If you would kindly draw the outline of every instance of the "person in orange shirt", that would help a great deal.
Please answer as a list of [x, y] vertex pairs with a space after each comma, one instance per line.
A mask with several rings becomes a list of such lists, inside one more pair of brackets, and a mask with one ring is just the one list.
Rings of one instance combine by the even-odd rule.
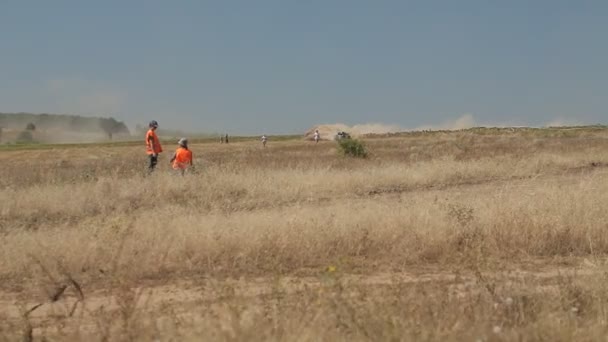
[[181, 138], [178, 142], [179, 147], [178, 148], [173, 156], [170, 161], [174, 170], [179, 171], [183, 176], [187, 169], [193, 168], [193, 156], [192, 152], [188, 148], [188, 142], [187, 138]]
[[158, 155], [162, 152], [162, 148], [158, 137], [156, 133], [156, 129], [158, 128], [158, 124], [156, 120], [152, 120], [149, 124], [149, 129], [146, 134], [146, 151], [148, 155], [149, 159], [149, 173], [153, 172], [157, 164], [158, 160]]

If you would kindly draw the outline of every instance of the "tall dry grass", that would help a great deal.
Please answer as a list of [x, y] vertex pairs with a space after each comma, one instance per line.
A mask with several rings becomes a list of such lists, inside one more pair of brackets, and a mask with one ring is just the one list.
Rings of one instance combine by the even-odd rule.
[[[104, 268], [118, 257], [123, 272], [153, 277], [172, 272], [255, 274], [270, 271], [285, 272], [337, 263], [346, 264], [353, 268], [400, 267], [422, 263], [460, 263], [474, 252], [485, 258], [519, 258], [603, 254], [608, 252], [608, 240], [604, 237], [608, 217], [604, 204], [608, 202], [608, 174], [593, 174], [580, 179], [577, 175], [544, 180], [522, 180], [500, 184], [454, 185], [445, 189], [404, 188], [403, 192], [369, 193], [366, 189], [371, 184], [357, 182], [356, 175], [345, 184], [331, 184], [319, 191], [313, 190], [321, 186], [312, 181], [309, 187], [290, 186], [275, 174], [276, 188], [254, 175], [249, 175], [250, 189], [231, 178], [199, 183], [189, 179], [162, 177], [138, 181], [98, 182], [84, 188], [35, 190], [12, 193], [13, 204], [4, 208], [3, 217], [14, 224], [3, 237], [1, 276], [6, 279], [28, 275], [31, 254], [45, 260], [60, 260], [73, 271]], [[120, 246], [124, 254], [116, 256]], [[314, 179], [306, 175], [300, 179]]]
[[[4, 152], [0, 156], [3, 175], [0, 185], [0, 277], [4, 289], [23, 295], [26, 303], [34, 288], [48, 290], [71, 278], [87, 291], [108, 289], [122, 307], [87, 313], [78, 324], [70, 317], [66, 322], [84, 328], [55, 331], [55, 324], [42, 325], [50, 336], [106, 336], [110, 339], [192, 338], [203, 336], [213, 340], [288, 339], [384, 340], [399, 337], [406, 340], [484, 339], [594, 339], [606, 330], [600, 317], [606, 306], [593, 300], [601, 297], [600, 272], [587, 284], [559, 278], [547, 294], [529, 289], [542, 284], [532, 280], [510, 288], [505, 280], [487, 280], [479, 272], [501, 272], [542, 263], [575, 265], [585, 258], [601, 270], [608, 252], [606, 204], [608, 200], [608, 142], [597, 136], [552, 137], [484, 136], [456, 133], [442, 136], [369, 140], [370, 159], [358, 160], [339, 157], [333, 143], [281, 142], [263, 149], [252, 143], [194, 146], [198, 173], [182, 177], [171, 175], [165, 162], [154, 176], [146, 177], [140, 149], [129, 147]], [[134, 303], [135, 289], [146, 283], [174, 283], [180, 279], [200, 279], [208, 287], [210, 279], [253, 277], [317, 276], [322, 272], [321, 284], [294, 295], [277, 288], [262, 296], [215, 293], [224, 285], [213, 286], [203, 310], [195, 309], [198, 299], [185, 300], [190, 307], [158, 316]], [[401, 284], [398, 278], [379, 288], [347, 280], [349, 275], [401, 274], [426, 268], [480, 275], [473, 281]], [[515, 307], [493, 309], [500, 296], [515, 296]], [[9, 337], [22, 332], [12, 324], [3, 326]], [[322, 273], [328, 266], [335, 267], [346, 277]], [[124, 318], [112, 320], [114, 312], [123, 312]]]

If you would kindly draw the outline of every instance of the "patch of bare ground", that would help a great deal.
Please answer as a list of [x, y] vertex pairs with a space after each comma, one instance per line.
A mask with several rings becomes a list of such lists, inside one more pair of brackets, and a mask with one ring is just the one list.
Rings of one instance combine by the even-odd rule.
[[[461, 269], [447, 270], [424, 268], [407, 272], [372, 273], [364, 275], [348, 275], [332, 267], [307, 277], [286, 276], [229, 279], [199, 278], [180, 279], [135, 285], [118, 281], [101, 289], [88, 291], [75, 283], [67, 282], [44, 295], [0, 293], [3, 322], [0, 326], [13, 332], [10, 336], [37, 339], [69, 338], [102, 340], [193, 339], [224, 339], [275, 338], [279, 333], [282, 339], [299, 340], [303, 334], [309, 339], [336, 337], [346, 334], [352, 338], [364, 340], [389, 337], [439, 339], [498, 337], [509, 340], [525, 334], [534, 333], [547, 338], [567, 339], [578, 335], [575, 328], [565, 329], [560, 324], [571, 324], [591, 317], [604, 309], [605, 304], [596, 301], [596, 296], [603, 296], [595, 286], [605, 281], [605, 267], [586, 260], [578, 267], [558, 267], [549, 265], [530, 271], [517, 270], [488, 272]], [[600, 325], [591, 327], [590, 336], [597, 336], [606, 330]], [[539, 324], [559, 330], [533, 331]]]

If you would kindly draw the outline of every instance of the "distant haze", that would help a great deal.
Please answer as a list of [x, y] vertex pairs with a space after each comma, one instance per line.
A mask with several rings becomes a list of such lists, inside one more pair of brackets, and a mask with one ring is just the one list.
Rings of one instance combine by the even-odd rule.
[[[499, 127], [522, 126], [514, 123], [509, 124], [496, 122], [492, 123], [488, 122], [485, 123], [477, 121], [472, 114], [465, 114], [454, 120], [448, 120], [439, 123], [422, 125], [417, 127], [404, 127], [396, 125], [391, 125], [380, 123], [376, 123], [358, 124], [351, 126], [342, 123], [328, 124], [321, 124], [311, 127], [305, 134], [311, 137], [315, 129], [318, 129], [324, 139], [331, 139], [338, 131], [345, 131], [353, 135], [376, 134], [392, 133], [409, 131], [428, 130], [455, 130], [466, 129], [476, 127]], [[534, 126], [541, 127], [553, 127], [566, 126], [583, 125], [575, 120], [562, 119], [558, 118], [549, 122]]]

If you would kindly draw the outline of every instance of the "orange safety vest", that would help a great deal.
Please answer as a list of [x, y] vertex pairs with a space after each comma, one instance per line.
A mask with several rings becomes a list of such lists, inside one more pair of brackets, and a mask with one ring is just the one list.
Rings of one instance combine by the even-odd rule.
[[[157, 154], [162, 152], [162, 148], [159, 140], [154, 130], [150, 129], [147, 133], [146, 136], [146, 140], [147, 154]], [[153, 141], [151, 145], [150, 143], [150, 139], [151, 137]]]
[[185, 169], [192, 165], [193, 155], [191, 151], [185, 148], [181, 147], [180, 147], [176, 150], [175, 154], [175, 158], [173, 162], [173, 169], [177, 169], [175, 170], [181, 169]]

